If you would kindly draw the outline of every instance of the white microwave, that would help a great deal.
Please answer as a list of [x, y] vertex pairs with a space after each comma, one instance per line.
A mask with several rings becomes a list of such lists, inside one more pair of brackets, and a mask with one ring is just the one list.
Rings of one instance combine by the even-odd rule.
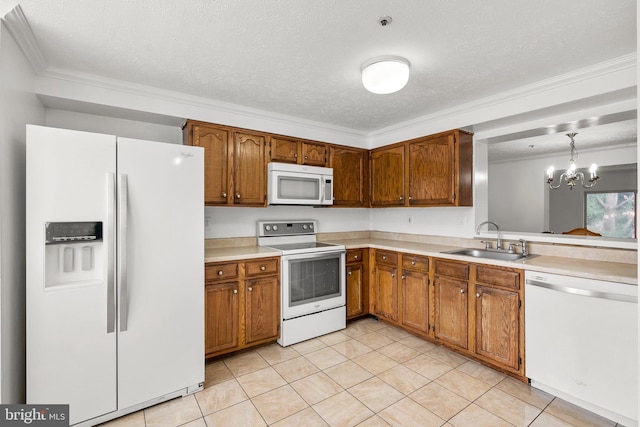
[[333, 169], [329, 168], [272, 162], [268, 164], [268, 205], [333, 205]]

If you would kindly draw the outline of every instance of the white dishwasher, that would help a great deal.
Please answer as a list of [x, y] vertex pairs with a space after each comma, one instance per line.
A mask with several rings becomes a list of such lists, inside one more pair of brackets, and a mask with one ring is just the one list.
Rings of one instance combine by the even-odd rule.
[[638, 426], [638, 323], [637, 286], [537, 272], [525, 271], [525, 326], [526, 376], [531, 379], [531, 385], [626, 426]]

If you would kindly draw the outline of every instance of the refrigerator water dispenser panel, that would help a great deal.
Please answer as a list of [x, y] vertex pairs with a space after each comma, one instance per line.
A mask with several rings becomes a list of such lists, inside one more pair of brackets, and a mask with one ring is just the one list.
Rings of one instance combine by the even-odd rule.
[[45, 227], [45, 288], [55, 288], [67, 285], [91, 285], [98, 284], [103, 282], [102, 254], [103, 248], [102, 222], [46, 222]]

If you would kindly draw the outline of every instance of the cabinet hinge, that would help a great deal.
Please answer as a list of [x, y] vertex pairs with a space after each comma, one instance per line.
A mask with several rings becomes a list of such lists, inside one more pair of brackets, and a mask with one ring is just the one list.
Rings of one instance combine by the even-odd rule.
[[522, 358], [520, 357], [518, 357], [518, 366], [519, 368], [522, 364]]
[[523, 307], [522, 306], [522, 302], [523, 301], [519, 300], [518, 303], [519, 308]]
[[453, 136], [453, 142], [454, 144], [458, 141], [457, 140], [456, 136]]

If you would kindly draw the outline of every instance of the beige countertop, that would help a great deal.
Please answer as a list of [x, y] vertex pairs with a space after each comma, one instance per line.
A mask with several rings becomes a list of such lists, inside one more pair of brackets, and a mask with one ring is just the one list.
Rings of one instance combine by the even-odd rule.
[[[591, 260], [553, 256], [537, 255], [519, 261], [503, 261], [442, 253], [442, 252], [457, 249], [460, 247], [416, 242], [411, 242], [373, 238], [363, 238], [361, 239], [334, 239], [329, 242], [345, 245], [347, 249], [361, 248], [365, 247], [405, 252], [421, 255], [487, 264], [565, 275], [637, 285], [637, 264]], [[276, 256], [280, 256], [280, 251], [258, 246], [243, 246], [212, 248], [205, 249], [205, 262], [217, 262]]]

